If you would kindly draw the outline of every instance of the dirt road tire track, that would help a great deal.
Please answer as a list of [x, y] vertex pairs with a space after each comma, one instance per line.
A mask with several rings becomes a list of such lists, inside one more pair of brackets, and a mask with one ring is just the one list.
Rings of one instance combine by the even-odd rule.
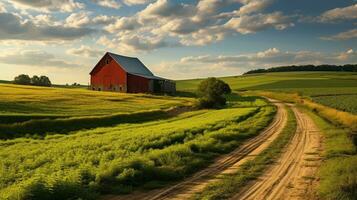
[[292, 105], [292, 108], [297, 120], [297, 129], [296, 133], [284, 152], [276, 163], [262, 176], [248, 185], [239, 193], [232, 198], [233, 199], [246, 200], [259, 199], [269, 200], [274, 199], [314, 199], [315, 195], [313, 189], [317, 183], [316, 174], [318, 167], [321, 162], [321, 135], [310, 117]]
[[257, 136], [248, 140], [234, 151], [226, 155], [220, 157], [211, 165], [203, 170], [200, 171], [185, 180], [167, 188], [155, 190], [148, 192], [138, 192], [128, 195], [114, 196], [106, 198], [104, 199], [108, 200], [140, 199], [150, 200], [171, 199], [187, 199], [204, 188], [209, 183], [214, 180], [216, 175], [226, 173], [236, 169], [240, 165], [250, 156], [259, 154], [262, 151], [276, 138], [286, 125], [287, 117], [287, 112], [283, 104], [276, 101], [272, 101], [278, 107], [277, 113], [272, 123]]

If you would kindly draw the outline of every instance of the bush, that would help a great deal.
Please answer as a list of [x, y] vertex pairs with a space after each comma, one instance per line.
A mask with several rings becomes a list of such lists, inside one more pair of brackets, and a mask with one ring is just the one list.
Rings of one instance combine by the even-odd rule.
[[14, 78], [14, 83], [17, 84], [26, 85], [30, 85], [31, 83], [31, 79], [28, 75], [22, 74]]
[[231, 90], [229, 85], [223, 81], [215, 78], [207, 78], [200, 83], [198, 87], [197, 93], [200, 98], [199, 99], [199, 107], [206, 108], [215, 108], [220, 107], [226, 104], [226, 99], [224, 95], [226, 94], [230, 94]]
[[46, 76], [41, 76], [39, 77], [35, 75], [31, 78], [28, 75], [22, 74], [14, 78], [14, 82], [15, 84], [26, 85], [43, 86], [50, 87], [52, 85], [50, 79]]

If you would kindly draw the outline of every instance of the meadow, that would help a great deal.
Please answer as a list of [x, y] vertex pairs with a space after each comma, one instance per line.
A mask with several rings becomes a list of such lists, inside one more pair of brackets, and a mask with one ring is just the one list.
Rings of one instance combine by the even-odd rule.
[[9, 84], [0, 84], [0, 119], [3, 124], [6, 120], [9, 122], [14, 122], [25, 121], [31, 119], [54, 118], [84, 117], [93, 116], [104, 116], [116, 114], [125, 114], [143, 111], [165, 109], [177, 106], [182, 106], [192, 104], [192, 99], [187, 98], [164, 96], [159, 96], [144, 94], [125, 94], [106, 92], [96, 92], [81, 88], [68, 89], [64, 88], [52, 88], [29, 86], [25, 86]]
[[124, 193], [132, 191], [135, 187], [148, 188], [156, 187], [168, 181], [178, 180], [207, 165], [211, 159], [220, 154], [228, 152], [239, 145], [246, 139], [254, 136], [270, 122], [275, 112], [275, 108], [271, 106], [260, 106], [262, 107], [239, 108], [230, 108], [218, 110], [203, 110], [188, 112], [167, 120], [158, 120], [144, 123], [130, 124], [121, 124], [111, 127], [79, 131], [70, 135], [50, 135], [41, 140], [20, 138], [0, 142], [0, 199], [61, 199], [74, 198], [95, 199], [98, 193]]

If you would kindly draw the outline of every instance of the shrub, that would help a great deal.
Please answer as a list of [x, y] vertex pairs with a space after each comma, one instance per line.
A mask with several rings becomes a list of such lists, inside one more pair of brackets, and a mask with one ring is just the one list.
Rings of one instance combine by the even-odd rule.
[[31, 83], [31, 79], [28, 75], [22, 74], [14, 78], [14, 83], [17, 84], [26, 85], [30, 85]]
[[226, 94], [230, 94], [231, 92], [230, 86], [226, 83], [221, 80], [214, 78], [207, 78], [200, 83], [197, 90], [197, 93], [200, 98], [199, 99], [199, 107], [204, 108], [215, 108], [220, 107], [226, 104], [226, 99], [224, 95]]
[[28, 75], [22, 74], [14, 78], [14, 84], [27, 85], [43, 86], [50, 87], [52, 85], [50, 79], [46, 76], [41, 76], [39, 77], [35, 75], [31, 78]]

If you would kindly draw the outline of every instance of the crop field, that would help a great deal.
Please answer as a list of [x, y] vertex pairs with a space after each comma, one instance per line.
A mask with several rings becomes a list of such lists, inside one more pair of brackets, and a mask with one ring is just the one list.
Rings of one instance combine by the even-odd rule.
[[[255, 74], [243, 76], [229, 77], [220, 78], [227, 82], [235, 91], [254, 90], [260, 90], [291, 93], [297, 93], [301, 95], [310, 97], [317, 102], [340, 110], [350, 112], [355, 114], [357, 109], [357, 99], [355, 98], [357, 94], [357, 73], [331, 72], [276, 72], [278, 73]], [[178, 82], [177, 86], [179, 90], [192, 91], [195, 89], [200, 80], [198, 78], [193, 80], [186, 80]]]
[[353, 114], [357, 115], [357, 94], [353, 95], [344, 95], [324, 96], [317, 96], [312, 98], [315, 102], [340, 110], [352, 113]]
[[238, 108], [231, 108], [219, 110], [203, 110], [184, 113], [174, 118], [137, 124], [122, 124], [114, 127], [100, 128], [77, 132], [71, 135], [52, 135], [40, 140], [19, 138], [0, 142], [0, 198], [35, 199], [65, 199], [69, 197], [79, 197], [87, 199], [95, 198], [97, 193], [116, 192], [123, 193], [131, 191], [134, 187], [153, 187], [163, 182], [179, 179], [206, 165], [210, 159], [218, 154], [226, 152], [237, 146], [246, 139], [255, 135], [269, 123], [275, 110], [271, 105], [262, 107]]

